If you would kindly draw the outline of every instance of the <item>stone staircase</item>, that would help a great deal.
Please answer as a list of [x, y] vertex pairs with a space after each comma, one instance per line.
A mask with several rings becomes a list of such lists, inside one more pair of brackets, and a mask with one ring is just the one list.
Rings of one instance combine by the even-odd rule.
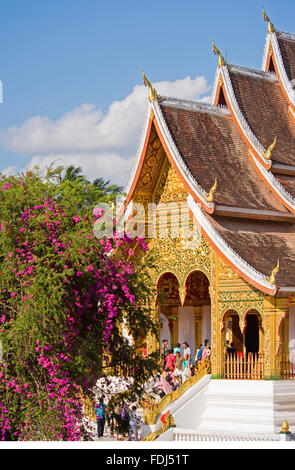
[[163, 409], [154, 426], [145, 426], [145, 433], [158, 431], [161, 426], [160, 417], [169, 410], [174, 420], [175, 426], [159, 436], [156, 440], [199, 441], [221, 441], [226, 440], [249, 441], [273, 441], [280, 440], [280, 430], [285, 419], [289, 422], [291, 432], [295, 433], [295, 381], [233, 380], [212, 380], [208, 374], [196, 384], [190, 388], [179, 398]]

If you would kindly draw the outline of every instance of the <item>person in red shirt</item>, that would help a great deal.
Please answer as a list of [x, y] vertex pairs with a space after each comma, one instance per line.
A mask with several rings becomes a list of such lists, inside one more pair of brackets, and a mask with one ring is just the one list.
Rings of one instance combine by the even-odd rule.
[[173, 355], [173, 350], [171, 349], [165, 359], [165, 365], [166, 371], [173, 371], [175, 367], [176, 358], [174, 354]]

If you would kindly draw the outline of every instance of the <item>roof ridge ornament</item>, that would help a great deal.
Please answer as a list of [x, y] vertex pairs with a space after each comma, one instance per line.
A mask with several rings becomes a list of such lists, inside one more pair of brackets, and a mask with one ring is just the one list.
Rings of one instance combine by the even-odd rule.
[[276, 267], [272, 270], [269, 280], [269, 281], [273, 286], [276, 282], [276, 275], [279, 270], [279, 259], [278, 259]]
[[264, 6], [263, 8], [263, 17], [264, 21], [268, 22], [268, 28], [267, 32], [270, 33], [276, 32], [275, 31], [274, 25], [271, 23], [270, 19], [266, 13], [264, 9]]
[[165, 101], [166, 98], [159, 98], [156, 90], [151, 84], [149, 80], [147, 78], [144, 72], [144, 69], [142, 69], [143, 73], [143, 82], [145, 86], [148, 86], [149, 90], [149, 100], [150, 102], [155, 101], [160, 102]]
[[206, 200], [210, 203], [213, 203], [214, 201], [214, 193], [217, 187], [217, 178], [215, 178], [215, 181], [212, 187], [211, 187], [207, 196], [205, 196]]
[[220, 50], [216, 47], [214, 40], [213, 38], [212, 40], [212, 51], [213, 49], [214, 54], [218, 55], [219, 58], [218, 65], [219, 68], [226, 65], [226, 62], [224, 58], [221, 54]]
[[270, 160], [272, 155], [272, 151], [276, 144], [276, 135], [273, 142], [270, 146], [269, 146], [266, 152], [263, 152], [263, 157], [264, 155], [265, 159]]

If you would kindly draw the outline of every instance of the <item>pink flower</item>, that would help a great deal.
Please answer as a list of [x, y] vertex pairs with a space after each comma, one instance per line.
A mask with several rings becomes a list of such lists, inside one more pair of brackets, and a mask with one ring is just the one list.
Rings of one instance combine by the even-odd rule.
[[83, 272], [79, 271], [78, 272], [77, 270], [76, 275], [79, 277], [83, 275]]
[[93, 213], [94, 217], [99, 218], [103, 216], [104, 214], [104, 210], [98, 207], [96, 207], [93, 209]]
[[16, 292], [13, 291], [13, 293], [12, 291], [10, 295], [13, 299], [16, 295]]
[[77, 223], [81, 220], [80, 219], [77, 215], [76, 217], [73, 217], [73, 221], [76, 223]]
[[89, 272], [94, 270], [94, 269], [93, 265], [89, 265], [88, 267], [87, 265], [86, 271]]

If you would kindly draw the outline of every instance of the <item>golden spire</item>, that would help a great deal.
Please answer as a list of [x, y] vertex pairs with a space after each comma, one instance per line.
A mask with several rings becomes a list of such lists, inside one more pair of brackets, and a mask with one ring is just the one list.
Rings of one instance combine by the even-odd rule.
[[276, 144], [276, 135], [273, 142], [270, 146], [269, 146], [267, 151], [265, 152], [263, 152], [264, 157], [268, 160], [270, 160], [271, 159], [272, 151]]
[[143, 69], [143, 82], [145, 86], [148, 86], [149, 90], [149, 100], [150, 102], [154, 101], [161, 102], [165, 100], [165, 98], [158, 98], [157, 91], [152, 86], [150, 82], [147, 78]]
[[220, 67], [226, 65], [226, 62], [224, 58], [221, 54], [219, 50], [219, 49], [216, 48], [214, 40], [212, 38], [212, 49], [214, 53], [214, 54], [218, 55], [219, 59], [218, 63], [218, 67]]
[[279, 258], [276, 266], [272, 271], [270, 276], [269, 281], [271, 284], [275, 284], [276, 282], [276, 275], [279, 270]]
[[214, 184], [210, 189], [209, 194], [208, 192], [208, 196], [206, 196], [207, 201], [211, 203], [215, 202], [214, 201], [214, 193], [217, 187], [217, 178], [215, 178], [215, 180]]
[[289, 425], [287, 420], [284, 420], [283, 424], [282, 425], [281, 432], [283, 433], [287, 433], [291, 432], [289, 430]]
[[263, 17], [264, 21], [268, 22], [268, 33], [274, 32], [275, 30], [274, 26], [271, 22], [270, 19], [266, 13], [264, 9], [264, 6], [263, 9]]

